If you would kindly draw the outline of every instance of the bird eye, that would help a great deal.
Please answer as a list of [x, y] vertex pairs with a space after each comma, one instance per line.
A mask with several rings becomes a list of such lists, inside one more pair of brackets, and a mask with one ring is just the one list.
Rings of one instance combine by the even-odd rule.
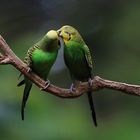
[[70, 33], [66, 31], [65, 32], [66, 34], [70, 35]]

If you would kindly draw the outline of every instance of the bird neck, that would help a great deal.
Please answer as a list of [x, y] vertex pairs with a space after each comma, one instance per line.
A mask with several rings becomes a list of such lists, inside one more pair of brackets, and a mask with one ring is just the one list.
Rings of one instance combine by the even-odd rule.
[[39, 43], [41, 49], [45, 51], [49, 52], [53, 51], [58, 50], [58, 45], [57, 40], [53, 41], [49, 39], [43, 38]]
[[69, 47], [74, 46], [78, 46], [76, 47], [84, 45], [86, 43], [82, 40], [76, 39], [72, 39], [63, 43], [65, 44], [65, 45]]

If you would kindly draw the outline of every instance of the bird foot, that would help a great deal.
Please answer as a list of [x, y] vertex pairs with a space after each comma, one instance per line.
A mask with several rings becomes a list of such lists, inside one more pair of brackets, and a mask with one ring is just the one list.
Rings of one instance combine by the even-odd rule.
[[93, 83], [93, 81], [90, 77], [88, 81], [89, 87], [92, 87]]
[[28, 66], [27, 73], [28, 73], [32, 71], [33, 70], [29, 67]]
[[70, 91], [73, 92], [77, 91], [76, 90], [73, 83], [72, 83], [70, 87]]
[[44, 89], [47, 89], [50, 85], [50, 81], [48, 79], [45, 83], [45, 85]]
[[48, 88], [50, 85], [50, 81], [48, 79], [47, 82], [46, 80], [43, 88], [40, 88], [40, 90], [44, 90]]

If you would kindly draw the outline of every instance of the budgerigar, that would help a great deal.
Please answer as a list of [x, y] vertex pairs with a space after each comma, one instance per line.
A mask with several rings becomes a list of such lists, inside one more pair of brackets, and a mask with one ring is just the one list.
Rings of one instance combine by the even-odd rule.
[[[61, 37], [64, 43], [64, 57], [65, 63], [68, 68], [70, 72], [71, 77], [74, 83], [75, 80], [80, 81], [90, 81], [90, 84], [93, 76], [93, 65], [92, 61], [91, 54], [88, 47], [85, 43], [81, 36], [77, 30], [71, 26], [66, 25], [62, 27], [57, 31], [59, 36]], [[95, 112], [94, 107], [92, 96], [92, 92], [90, 91], [87, 93], [90, 106], [92, 114], [92, 116], [95, 126], [97, 126], [96, 116]]]
[[[51, 68], [55, 61], [57, 57], [58, 51], [60, 47], [59, 42], [58, 35], [56, 31], [54, 30], [50, 30], [43, 38], [32, 47], [29, 49], [25, 58], [24, 61], [27, 65], [28, 66], [30, 67], [31, 71], [35, 72], [36, 74], [45, 80], [47, 79], [49, 73]], [[18, 86], [25, 84], [25, 87], [22, 100], [21, 111], [22, 120], [24, 120], [24, 110], [26, 103], [28, 99], [29, 93], [31, 89], [32, 85], [32, 82], [26, 77], [24, 77], [24, 80], [19, 83]], [[46, 89], [49, 84], [49, 81], [46, 81]]]

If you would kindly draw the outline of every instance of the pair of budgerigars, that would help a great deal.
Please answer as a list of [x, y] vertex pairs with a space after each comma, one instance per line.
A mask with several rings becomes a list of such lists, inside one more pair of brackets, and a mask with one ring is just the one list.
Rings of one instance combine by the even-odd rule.
[[[28, 50], [27, 54], [24, 60], [24, 61], [31, 69], [34, 72], [38, 75], [45, 80], [47, 79], [49, 72], [57, 57], [58, 51], [60, 47], [60, 37], [63, 42], [64, 50], [64, 57], [65, 63], [69, 70], [73, 82], [78, 81], [89, 81], [89, 84], [92, 84], [91, 80], [93, 76], [93, 68], [91, 55], [88, 47], [77, 30], [71, 26], [66, 25], [57, 30], [58, 31], [53, 30], [49, 31], [41, 40]], [[19, 83], [18, 86], [25, 84], [25, 88], [24, 90], [21, 108], [21, 112], [22, 120], [24, 120], [24, 110], [32, 85], [32, 83], [28, 78], [24, 77], [24, 80]], [[87, 94], [92, 116], [95, 126], [97, 126], [96, 117], [96, 116], [93, 103], [92, 94], [90, 90]], [[46, 89], [49, 85], [49, 81], [46, 81]], [[71, 90], [75, 89], [72, 83]]]

